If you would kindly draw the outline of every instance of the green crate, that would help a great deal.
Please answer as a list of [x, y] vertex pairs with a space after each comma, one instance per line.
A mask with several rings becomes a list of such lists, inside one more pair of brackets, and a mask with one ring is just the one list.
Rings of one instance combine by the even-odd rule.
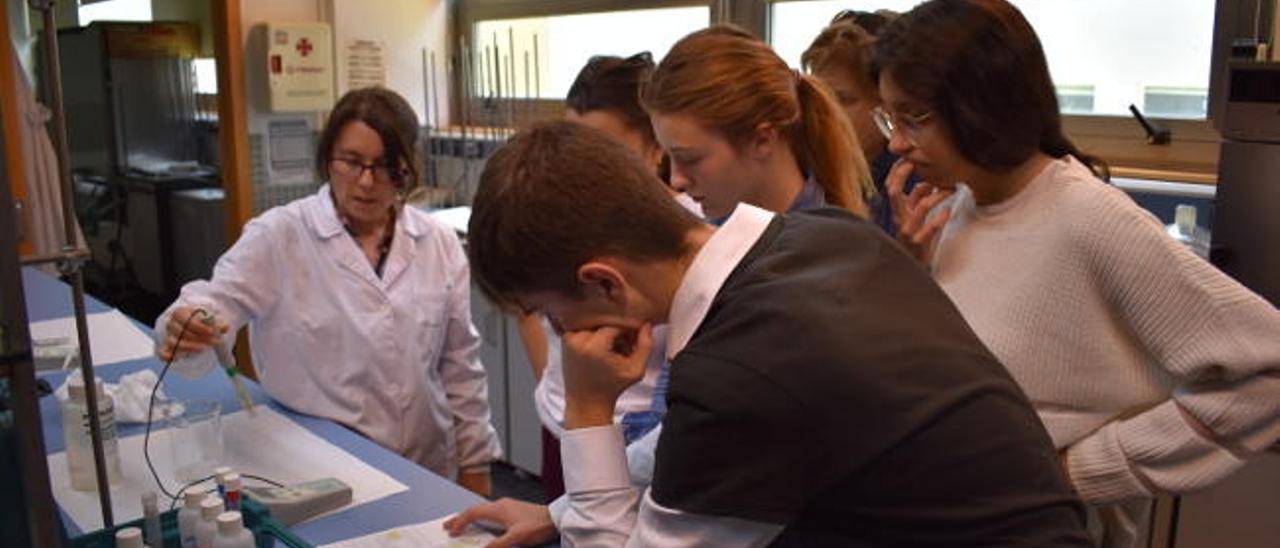
[[[270, 548], [279, 543], [292, 548], [312, 548], [312, 545], [293, 534], [278, 522], [271, 518], [269, 510], [264, 506], [247, 498], [242, 498], [241, 512], [247, 529], [251, 531], [259, 548]], [[73, 548], [115, 548], [115, 534], [118, 530], [128, 527], [136, 527], [145, 531], [144, 519], [139, 519], [107, 529], [98, 530], [72, 539], [69, 545]], [[176, 509], [160, 514], [163, 539], [163, 548], [181, 548]]]

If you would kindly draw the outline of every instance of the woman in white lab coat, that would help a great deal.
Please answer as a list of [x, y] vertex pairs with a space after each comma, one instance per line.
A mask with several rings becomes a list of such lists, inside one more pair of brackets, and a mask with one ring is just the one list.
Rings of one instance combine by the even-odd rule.
[[[297, 411], [334, 420], [484, 496], [490, 492], [488, 464], [501, 453], [490, 419], [485, 372], [478, 360], [479, 337], [470, 320], [468, 263], [457, 237], [451, 230], [416, 209], [402, 207], [402, 197], [417, 182], [416, 151], [417, 117], [402, 97], [384, 88], [350, 91], [335, 105], [318, 145], [316, 169], [326, 183], [315, 194], [265, 212], [248, 223], [236, 244], [217, 261], [211, 281], [191, 281], [156, 323], [160, 358], [188, 357], [179, 372], [198, 375], [212, 368], [211, 343], [232, 344], [237, 329], [248, 324], [253, 361], [264, 389], [277, 401]], [[200, 308], [217, 318], [212, 327], [191, 316]]]

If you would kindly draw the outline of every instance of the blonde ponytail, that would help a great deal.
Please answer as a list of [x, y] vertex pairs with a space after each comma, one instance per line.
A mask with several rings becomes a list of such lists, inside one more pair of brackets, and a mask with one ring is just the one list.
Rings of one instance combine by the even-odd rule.
[[875, 188], [866, 161], [854, 130], [827, 86], [812, 76], [797, 73], [797, 95], [800, 106], [800, 119], [794, 132], [792, 148], [800, 153], [803, 166], [823, 188], [828, 203], [848, 210], [864, 218], [869, 217], [867, 201], [875, 196]]

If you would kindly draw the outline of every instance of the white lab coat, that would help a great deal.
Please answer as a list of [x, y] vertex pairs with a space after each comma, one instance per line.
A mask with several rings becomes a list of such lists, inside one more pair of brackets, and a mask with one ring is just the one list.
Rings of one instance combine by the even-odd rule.
[[[337, 421], [448, 478], [456, 478], [459, 469], [483, 465], [500, 457], [500, 446], [490, 420], [485, 371], [478, 360], [479, 337], [470, 320], [468, 263], [455, 233], [415, 208], [405, 207], [396, 222], [395, 233], [382, 278], [377, 277], [372, 266], [340, 221], [327, 184], [313, 195], [270, 210], [249, 222], [237, 243], [219, 259], [210, 281], [195, 281], [185, 285], [178, 300], [156, 321], [159, 338], [173, 308], [181, 304], [208, 307], [232, 328], [228, 342], [239, 328], [248, 323], [253, 360], [264, 388], [274, 399], [295, 410]], [[210, 351], [187, 364], [185, 374], [207, 372], [213, 362]]]

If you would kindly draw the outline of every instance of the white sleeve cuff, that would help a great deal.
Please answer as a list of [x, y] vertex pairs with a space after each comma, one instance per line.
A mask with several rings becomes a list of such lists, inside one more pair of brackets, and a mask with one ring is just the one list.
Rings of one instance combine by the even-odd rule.
[[603, 426], [570, 430], [566, 431], [561, 439], [561, 452], [566, 492], [570, 494], [605, 490], [630, 488], [630, 476], [627, 464], [624, 438], [621, 428], [616, 425]]
[[562, 495], [548, 505], [548, 510], [551, 518], [558, 532], [562, 528], [561, 526], [564, 515], [568, 511], [570, 504], [568, 495]]
[[1128, 499], [1152, 496], [1149, 490], [1133, 472], [1118, 439], [1118, 424], [1112, 422], [1067, 449], [1068, 465], [1071, 483], [1079, 495], [1085, 502], [1093, 504], [1115, 502]]

